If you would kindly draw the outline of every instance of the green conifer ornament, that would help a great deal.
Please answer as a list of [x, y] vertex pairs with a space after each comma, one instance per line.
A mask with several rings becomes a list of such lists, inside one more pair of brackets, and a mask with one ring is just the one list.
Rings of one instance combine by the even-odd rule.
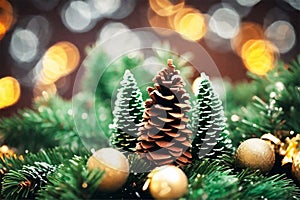
[[114, 118], [113, 123], [111, 128], [113, 129], [112, 135], [110, 139], [112, 145], [122, 151], [129, 152], [134, 152], [137, 142], [137, 135], [139, 126], [141, 122], [144, 109], [144, 105], [141, 92], [137, 85], [136, 81], [132, 73], [127, 69], [124, 74], [123, 79], [120, 83], [121, 87], [118, 90], [117, 94], [117, 98], [115, 102], [115, 106], [113, 112]]
[[199, 91], [195, 102], [193, 102], [192, 119], [192, 127], [194, 135], [192, 146], [192, 153], [193, 159], [201, 158], [206, 156], [209, 157], [216, 156], [225, 150], [226, 146], [231, 144], [224, 129], [226, 125], [223, 107], [218, 95], [214, 90], [208, 77], [205, 73], [201, 73], [201, 78], [199, 87]]
[[151, 87], [148, 88], [148, 93], [151, 99], [146, 100], [145, 105], [146, 108], [143, 116], [142, 125], [139, 132], [139, 142], [137, 146], [137, 152], [141, 158], [145, 158], [156, 165], [174, 164], [183, 165], [190, 163], [192, 158], [189, 148], [191, 144], [190, 138], [192, 132], [187, 127], [188, 120], [187, 113], [190, 109], [189, 96], [183, 87], [185, 84], [172, 62], [172, 60], [168, 60], [168, 67], [160, 71], [153, 80], [155, 83], [153, 88]]

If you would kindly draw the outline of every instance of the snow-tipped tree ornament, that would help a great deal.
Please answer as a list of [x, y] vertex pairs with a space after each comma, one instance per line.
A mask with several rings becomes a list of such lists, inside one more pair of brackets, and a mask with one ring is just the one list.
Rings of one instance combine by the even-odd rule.
[[145, 111], [143, 116], [142, 125], [139, 131], [139, 142], [136, 149], [141, 158], [145, 158], [157, 165], [174, 164], [183, 165], [191, 163], [191, 155], [190, 148], [191, 143], [190, 139], [192, 132], [186, 127], [189, 120], [187, 113], [190, 110], [189, 95], [184, 88], [185, 84], [179, 73], [175, 68], [171, 59], [168, 59], [168, 66], [157, 74], [153, 80], [154, 84], [154, 87], [148, 87], [148, 93], [151, 99], [147, 99], [145, 103]]
[[137, 137], [139, 127], [141, 122], [144, 109], [144, 103], [142, 98], [142, 94], [137, 86], [136, 81], [132, 73], [127, 69], [124, 74], [123, 79], [120, 83], [121, 87], [118, 90], [117, 94], [117, 98], [115, 102], [115, 106], [113, 112], [114, 118], [113, 123], [111, 128], [113, 129], [112, 135], [110, 139], [112, 145], [121, 151], [126, 152], [134, 152], [137, 142]]
[[195, 159], [207, 156], [208, 157], [216, 156], [224, 151], [227, 145], [231, 145], [230, 141], [227, 137], [227, 135], [224, 130], [226, 125], [223, 107], [218, 95], [213, 88], [210, 81], [208, 76], [204, 73], [201, 73], [201, 77], [197, 96], [195, 102], [193, 102], [192, 119], [192, 128], [194, 135], [192, 146], [192, 153], [193, 159]]

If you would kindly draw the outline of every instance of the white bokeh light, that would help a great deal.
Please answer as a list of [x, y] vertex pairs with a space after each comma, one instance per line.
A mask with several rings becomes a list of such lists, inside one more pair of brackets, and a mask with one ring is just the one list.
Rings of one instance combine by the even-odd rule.
[[104, 25], [99, 34], [99, 38], [98, 41], [101, 42], [107, 40], [113, 36], [120, 33], [125, 31], [129, 31], [129, 29], [125, 24], [118, 22], [109, 22]]
[[40, 46], [48, 44], [50, 37], [52, 33], [52, 29], [50, 24], [49, 22], [45, 17], [41, 16], [35, 16], [33, 17], [32, 17], [26, 26], [26, 29], [31, 31], [36, 35], [39, 40], [40, 44]]
[[16, 29], [13, 34], [10, 43], [9, 48], [9, 52], [13, 59], [18, 62], [30, 62], [36, 57], [38, 50], [39, 41], [37, 37], [32, 31], [25, 29]]
[[87, 0], [86, 2], [89, 6], [91, 14], [91, 18], [94, 19], [95, 19], [99, 20], [103, 18], [103, 16], [100, 10], [99, 11], [95, 5], [97, 4], [97, 0]]
[[288, 3], [294, 8], [298, 10], [300, 10], [300, 1], [298, 0], [283, 0], [286, 1]]
[[248, 7], [251, 7], [255, 5], [261, 1], [262, 0], [236, 0], [240, 5]]
[[234, 9], [240, 16], [242, 18], [246, 16], [251, 12], [252, 8], [252, 7], [243, 6], [237, 2], [233, 0], [222, 0], [222, 3], [220, 4], [216, 4], [217, 6], [219, 5], [219, 7], [225, 7]]
[[99, 13], [101, 16], [106, 17], [110, 17], [114, 12], [120, 8], [121, 4], [121, 0], [90, 0], [92, 1], [95, 8]]
[[102, 43], [103, 48], [106, 53], [113, 57], [116, 55], [121, 55], [126, 54], [135, 49], [139, 49], [141, 45], [141, 42], [139, 37], [134, 33], [125, 25], [121, 23], [117, 22], [110, 22], [106, 24], [105, 24], [100, 32], [99, 36], [98, 43]]
[[280, 53], [286, 53], [295, 45], [296, 41], [296, 35], [295, 31], [293, 27], [289, 22], [281, 20], [279, 20], [274, 22], [268, 26], [265, 32], [266, 37], [274, 43], [277, 47]]
[[121, 4], [117, 10], [110, 15], [110, 18], [115, 19], [122, 19], [126, 17], [132, 13], [136, 5], [136, 0], [122, 0], [121, 3]]
[[66, 8], [62, 10], [61, 15], [63, 22], [67, 28], [71, 31], [76, 32], [84, 32], [88, 31], [92, 28], [93, 28], [95, 24], [93, 20], [92, 19], [92, 15], [91, 11], [90, 6], [89, 4], [83, 1], [73, 1], [68, 4]]
[[209, 28], [215, 33], [219, 36], [225, 39], [229, 39], [232, 38], [238, 33], [240, 25], [240, 17], [237, 12], [233, 9], [228, 8], [224, 7], [225, 8], [220, 8], [215, 11], [212, 15], [209, 20]]

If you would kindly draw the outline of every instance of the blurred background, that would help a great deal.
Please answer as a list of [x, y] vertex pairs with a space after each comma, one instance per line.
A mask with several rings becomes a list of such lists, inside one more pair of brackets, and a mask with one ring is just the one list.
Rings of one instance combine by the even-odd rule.
[[[300, 0], [185, 0], [88, 0], [84, 1], [74, 0], [53, 0], [49, 1], [39, 0], [0, 0], [0, 116], [10, 115], [20, 108], [30, 106], [32, 99], [46, 87], [67, 99], [72, 98], [72, 88], [78, 68], [88, 55], [86, 49], [108, 38], [117, 32], [144, 27], [159, 27], [173, 30], [181, 34], [184, 39], [194, 41], [202, 45], [212, 58], [218, 68], [222, 77], [229, 79], [234, 83], [247, 79], [247, 71], [262, 76], [276, 65], [279, 61], [288, 62], [295, 58], [300, 52]], [[167, 37], [169, 33], [155, 32]], [[135, 42], [134, 38], [130, 38], [130, 42]]]

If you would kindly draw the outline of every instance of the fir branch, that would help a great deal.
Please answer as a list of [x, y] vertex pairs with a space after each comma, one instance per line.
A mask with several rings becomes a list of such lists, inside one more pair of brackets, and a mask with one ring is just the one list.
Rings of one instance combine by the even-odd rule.
[[[255, 92], [248, 91], [250, 90], [245, 89], [245, 93], [249, 92], [251, 95], [256, 96], [253, 101], [244, 101], [249, 103], [240, 110], [235, 109], [231, 110], [227, 110], [228, 122], [232, 140], [234, 141], [236, 146], [242, 141], [250, 137], [258, 137], [265, 133], [275, 133], [278, 129], [297, 132], [300, 132], [300, 124], [298, 119], [300, 107], [300, 89], [299, 91], [300, 83], [299, 77], [300, 71], [300, 56], [295, 60], [291, 62], [291, 64], [287, 65], [280, 63], [264, 77], [257, 76], [252, 74], [249, 74], [253, 80], [251, 84], [255, 88]], [[239, 99], [240, 95], [236, 96], [230, 99]], [[234, 107], [236, 105], [231, 105], [230, 107]]]
[[185, 198], [190, 199], [236, 199], [238, 196], [238, 178], [233, 174], [229, 168], [218, 161], [211, 162], [209, 159], [206, 159], [202, 161], [196, 161], [190, 166], [184, 169], [184, 170], [187, 175], [189, 179], [189, 191]]
[[186, 199], [258, 199], [297, 199], [300, 194], [300, 189], [294, 184], [292, 180], [285, 178], [284, 175], [280, 175], [266, 176], [257, 171], [244, 170], [240, 172], [233, 171], [231, 166], [226, 165], [222, 162], [218, 161], [211, 162], [210, 158], [202, 161], [195, 161], [189, 166], [183, 169], [185, 172], [189, 179], [189, 191], [185, 198]]
[[49, 183], [45, 187], [41, 189], [37, 195], [38, 199], [88, 199], [92, 197], [98, 186], [104, 173], [103, 170], [101, 173], [98, 169], [88, 171], [86, 164], [88, 157], [84, 157], [74, 156], [73, 158], [63, 164], [63, 165], [59, 166], [57, 170], [48, 177]]
[[7, 173], [5, 175], [3, 179], [2, 185], [2, 189], [1, 194], [7, 199], [29, 199], [34, 198], [35, 193], [43, 186], [47, 184], [47, 176], [53, 172], [57, 168], [44, 162], [35, 162], [34, 165], [28, 166], [30, 165], [24, 165], [21, 170], [11, 170]]
[[21, 157], [16, 156], [10, 157], [3, 157], [0, 161], [0, 168], [5, 170], [2, 185], [3, 183], [2, 193], [5, 197], [10, 198], [18, 199], [23, 198], [31, 198], [35, 197], [36, 193], [41, 187], [47, 183], [47, 175], [68, 159], [71, 159], [74, 155], [83, 156], [88, 156], [89, 152], [85, 149], [78, 149], [74, 150], [68, 147], [56, 147], [58, 148], [43, 150], [37, 153], [28, 153]]
[[281, 126], [283, 119], [282, 117], [283, 113], [282, 109], [275, 106], [275, 100], [271, 98], [268, 103], [264, 102], [261, 98], [255, 96], [252, 103], [247, 106], [242, 108], [241, 111], [237, 112], [229, 121], [229, 129], [231, 133], [230, 136], [236, 147], [239, 143], [251, 137], [259, 137], [266, 133], [274, 133], [281, 128]]
[[236, 175], [239, 179], [240, 183], [240, 191], [239, 198], [242, 199], [294, 199], [298, 199], [300, 194], [300, 189], [294, 184], [292, 180], [288, 179], [283, 175], [275, 175], [267, 177], [263, 175], [257, 171], [244, 170]]
[[33, 165], [37, 162], [43, 162], [47, 163], [51, 165], [58, 165], [62, 163], [67, 159], [71, 158], [75, 155], [81, 156], [89, 154], [87, 150], [83, 148], [84, 149], [72, 149], [68, 147], [57, 147], [52, 149], [42, 150], [40, 152], [36, 153], [28, 153], [21, 157], [19, 156], [6, 157], [2, 157], [0, 160], [0, 167], [1, 169], [5, 169], [9, 171], [12, 170], [17, 170], [21, 169], [25, 165]]
[[20, 153], [29, 150], [32, 152], [36, 152], [42, 148], [52, 148], [59, 145], [81, 144], [74, 129], [73, 119], [71, 115], [68, 114], [68, 110], [72, 108], [72, 104], [63, 100], [57, 96], [54, 96], [48, 99], [43, 100], [33, 105], [33, 109], [27, 108], [18, 112], [19, 113], [9, 118], [4, 118], [0, 119], [0, 131], [3, 136], [3, 142], [8, 144], [13, 147], [16, 147]]

